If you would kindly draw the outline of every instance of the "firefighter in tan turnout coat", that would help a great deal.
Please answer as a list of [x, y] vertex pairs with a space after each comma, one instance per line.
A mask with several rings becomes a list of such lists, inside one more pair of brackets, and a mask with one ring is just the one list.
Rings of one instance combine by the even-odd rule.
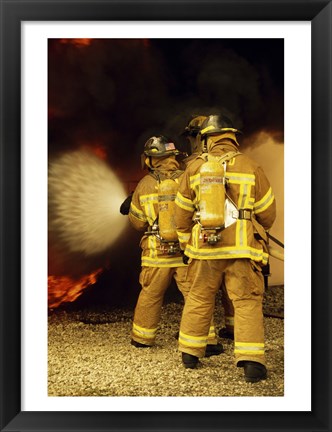
[[[140, 245], [142, 249], [141, 262], [142, 267], [139, 280], [142, 287], [135, 310], [132, 329], [132, 344], [138, 348], [148, 347], [154, 345], [158, 329], [164, 295], [173, 278], [185, 299], [189, 290], [189, 286], [186, 280], [188, 266], [183, 263], [178, 241], [174, 219], [175, 198], [180, 178], [183, 174], [175, 157], [180, 153], [169, 139], [163, 136], [153, 136], [145, 144], [143, 157], [145, 166], [149, 168], [149, 174], [143, 177], [137, 186], [133, 194], [129, 211], [129, 219], [134, 228], [144, 232]], [[222, 346], [218, 344], [214, 327], [208, 329], [209, 335], [206, 356], [216, 355], [222, 352]]]
[[[194, 160], [202, 153], [202, 145], [200, 132], [201, 126], [208, 116], [203, 115], [193, 115], [184, 130], [182, 134], [184, 136], [189, 140], [190, 146], [191, 151], [189, 156], [182, 161], [187, 166]], [[219, 336], [230, 339], [234, 339], [234, 310], [233, 305], [229, 298], [225, 285], [223, 280], [221, 288], [222, 295], [221, 299], [224, 312], [225, 323], [225, 327], [219, 330]]]
[[[234, 128], [230, 120], [223, 115], [211, 115], [203, 122], [200, 133], [206, 153], [204, 153], [189, 165], [181, 180], [176, 199], [175, 220], [181, 248], [189, 259], [188, 280], [190, 287], [182, 315], [179, 338], [179, 349], [182, 353], [182, 360], [185, 367], [195, 369], [199, 358], [204, 356], [210, 320], [213, 313], [215, 296], [223, 280], [235, 311], [235, 322], [234, 349], [236, 365], [243, 367], [246, 381], [256, 382], [266, 377], [262, 304], [263, 300], [264, 282], [260, 267], [267, 263], [269, 258], [265, 244], [266, 238], [266, 230], [270, 229], [276, 217], [276, 206], [274, 196], [268, 180], [261, 167], [251, 159], [239, 152], [237, 138], [238, 130]], [[216, 210], [221, 201], [223, 211], [222, 218]], [[215, 163], [203, 169], [205, 162]], [[218, 175], [208, 170], [214, 166]]]

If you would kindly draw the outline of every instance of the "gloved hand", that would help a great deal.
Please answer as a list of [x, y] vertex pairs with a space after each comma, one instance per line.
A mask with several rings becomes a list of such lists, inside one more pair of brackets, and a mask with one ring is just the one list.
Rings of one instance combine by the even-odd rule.
[[123, 215], [128, 215], [129, 213], [130, 205], [132, 200], [133, 192], [131, 192], [131, 193], [125, 200], [121, 205], [120, 208], [120, 213]]
[[182, 257], [183, 263], [187, 265], [190, 258], [188, 256], [183, 253]]

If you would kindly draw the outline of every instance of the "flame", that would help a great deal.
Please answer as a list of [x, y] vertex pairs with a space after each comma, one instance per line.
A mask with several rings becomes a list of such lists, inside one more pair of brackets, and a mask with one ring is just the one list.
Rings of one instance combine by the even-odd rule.
[[83, 276], [78, 279], [74, 279], [68, 276], [61, 276], [57, 277], [52, 275], [48, 276], [48, 306], [50, 309], [59, 307], [63, 303], [70, 302], [74, 302], [83, 292], [87, 287], [97, 282], [97, 275], [101, 273], [102, 269], [98, 269], [90, 274]]
[[84, 152], [84, 150], [89, 150], [99, 158], [103, 160], [106, 160], [107, 158], [107, 150], [106, 145], [103, 144], [97, 141], [91, 141], [88, 143], [82, 143], [81, 148]]
[[80, 38], [74, 39], [74, 38], [72, 39], [60, 39], [59, 42], [63, 44], [71, 44], [77, 47], [83, 47], [91, 45], [92, 39], [84, 38]]

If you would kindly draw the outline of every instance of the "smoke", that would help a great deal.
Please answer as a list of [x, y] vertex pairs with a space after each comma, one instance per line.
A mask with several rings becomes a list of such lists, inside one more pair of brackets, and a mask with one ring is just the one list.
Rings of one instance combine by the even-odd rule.
[[49, 140], [51, 152], [76, 145], [84, 138], [90, 140], [102, 137], [109, 148], [109, 162], [115, 166], [123, 165], [125, 160], [130, 169], [137, 163], [145, 141], [153, 134], [166, 134], [177, 143], [181, 150], [185, 150], [186, 142], [179, 137], [191, 114], [210, 114], [219, 111], [225, 112], [247, 136], [262, 130], [279, 132], [279, 138], [282, 143], [283, 123], [283, 40], [273, 39], [266, 40], [170, 39], [93, 39], [79, 45], [77, 39], [70, 43], [64, 43], [57, 40], [49, 40], [49, 96], [51, 117]]
[[49, 163], [49, 230], [53, 238], [67, 249], [69, 253], [82, 253], [87, 256], [101, 253], [110, 248], [120, 235], [126, 225], [126, 221], [119, 212], [119, 208], [126, 195], [122, 185], [104, 161], [85, 151], [74, 151], [65, 154]]
[[[260, 164], [268, 178], [275, 196], [276, 202], [277, 217], [270, 231], [271, 234], [284, 244], [284, 147], [277, 142], [272, 135], [262, 132], [253, 137], [253, 141], [248, 143], [248, 147], [245, 153]], [[271, 257], [270, 264], [271, 276], [269, 281], [270, 285], [274, 285], [283, 284], [284, 280], [284, 262]], [[269, 241], [271, 245], [280, 251], [283, 251], [273, 241]]]

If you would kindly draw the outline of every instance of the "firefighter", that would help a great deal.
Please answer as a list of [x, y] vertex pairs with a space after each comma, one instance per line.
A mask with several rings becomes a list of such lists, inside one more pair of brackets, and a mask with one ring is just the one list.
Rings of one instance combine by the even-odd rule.
[[199, 134], [200, 128], [203, 122], [207, 117], [203, 115], [193, 115], [184, 130], [181, 135], [188, 139], [190, 147], [190, 155], [182, 161], [186, 166], [198, 156], [202, 151], [201, 142]]
[[[188, 166], [181, 180], [176, 199], [175, 219], [181, 248], [189, 260], [188, 274], [187, 278], [190, 283], [190, 290], [185, 303], [181, 320], [179, 339], [179, 349], [182, 353], [182, 361], [185, 368], [195, 368], [204, 354], [209, 326], [213, 311], [216, 294], [223, 280], [234, 307], [234, 344], [235, 364], [239, 367], [243, 367], [245, 380], [249, 382], [257, 382], [267, 377], [264, 343], [263, 314], [262, 310], [264, 283], [261, 267], [269, 262], [266, 244], [266, 231], [270, 229], [276, 217], [276, 205], [274, 196], [268, 180], [261, 167], [251, 159], [239, 152], [238, 136], [240, 132], [227, 117], [217, 114], [209, 116], [203, 123], [200, 132], [204, 153]], [[214, 178], [212, 171], [207, 177], [206, 161], [221, 169], [222, 175]], [[223, 214], [212, 209], [218, 207], [224, 199]], [[216, 221], [208, 225], [209, 218]], [[219, 186], [223, 186], [224, 193]]]
[[[183, 174], [176, 157], [180, 153], [169, 139], [163, 136], [153, 136], [147, 140], [144, 147], [143, 160], [150, 172], [138, 184], [133, 194], [129, 212], [129, 219], [134, 228], [144, 233], [140, 243], [142, 250], [141, 263], [142, 267], [139, 280], [142, 287], [135, 310], [132, 329], [132, 339], [131, 344], [138, 348], [151, 347], [155, 343], [164, 295], [173, 277], [185, 299], [190, 288], [186, 279], [187, 273], [187, 266], [183, 262], [179, 246], [174, 219], [174, 202], [180, 178]], [[217, 355], [223, 352], [222, 344], [218, 344], [214, 328], [207, 329], [209, 334], [206, 356]]]
[[[182, 136], [185, 136], [188, 140], [190, 144], [190, 155], [182, 161], [187, 166], [194, 160], [202, 153], [202, 144], [200, 132], [201, 127], [202, 123], [206, 120], [207, 116], [203, 115], [193, 115], [182, 133]], [[221, 299], [225, 317], [225, 327], [220, 329], [218, 333], [220, 337], [233, 340], [234, 338], [234, 310], [233, 305], [231, 301], [228, 296], [226, 288], [223, 281], [221, 288], [222, 295]]]

